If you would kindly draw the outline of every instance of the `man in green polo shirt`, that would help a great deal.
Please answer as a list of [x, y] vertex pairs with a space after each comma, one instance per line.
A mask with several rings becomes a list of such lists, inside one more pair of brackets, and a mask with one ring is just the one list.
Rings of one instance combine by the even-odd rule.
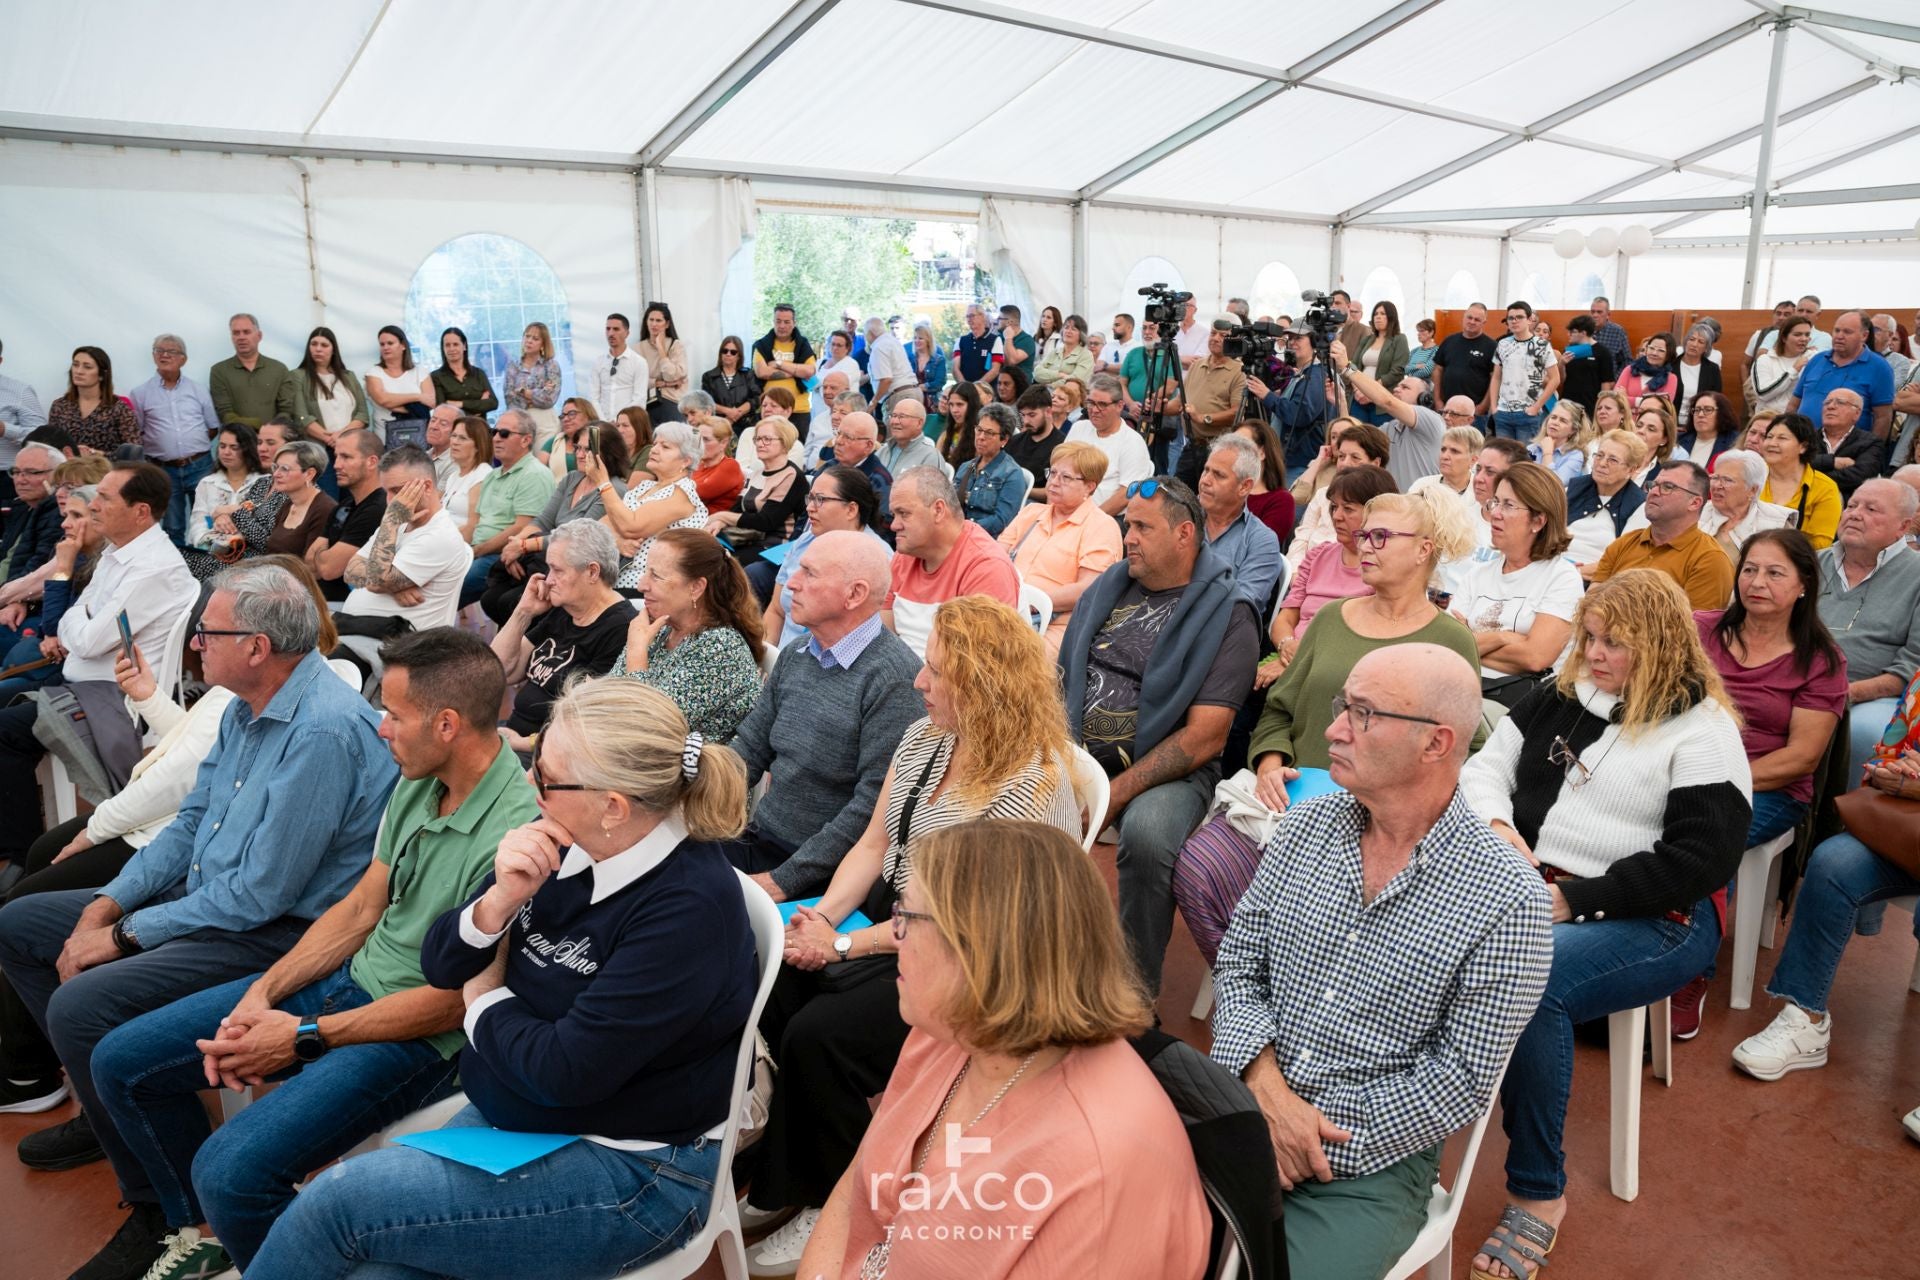
[[511, 537], [532, 525], [554, 492], [557, 483], [550, 470], [532, 456], [535, 425], [530, 416], [520, 409], [508, 409], [499, 415], [492, 430], [497, 469], [480, 485], [477, 518], [472, 540], [474, 557], [463, 585], [459, 603], [463, 609], [483, 595], [490, 569], [500, 560], [500, 553]]
[[289, 369], [284, 364], [259, 352], [262, 334], [255, 316], [239, 313], [230, 318], [230, 336], [235, 352], [234, 357], [216, 363], [209, 371], [209, 394], [221, 423], [244, 424], [256, 430], [266, 421], [282, 410], [278, 398]]
[[[455, 1056], [463, 1045], [461, 992], [430, 988], [421, 973], [420, 944], [432, 922], [470, 897], [491, 870], [502, 835], [539, 817], [536, 794], [494, 723], [506, 687], [499, 662], [479, 638], [451, 627], [397, 637], [382, 650], [385, 718], [380, 730], [403, 773], [387, 804], [370, 867], [349, 895], [316, 920], [295, 947], [265, 973], [189, 997], [120, 1026], [101, 1042], [103, 1103], [122, 1126], [147, 1185], [127, 1189], [135, 1213], [97, 1260], [121, 1264], [169, 1257], [168, 1275], [210, 1274], [249, 1263], [294, 1195], [294, 1181], [348, 1152], [366, 1137], [454, 1089]], [[195, 1093], [216, 1080], [234, 1089], [272, 1079], [283, 1082], [212, 1134]]]

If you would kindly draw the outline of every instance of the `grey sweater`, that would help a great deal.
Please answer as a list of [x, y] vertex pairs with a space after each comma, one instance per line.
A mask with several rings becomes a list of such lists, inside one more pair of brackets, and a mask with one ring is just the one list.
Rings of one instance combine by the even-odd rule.
[[1906, 548], [1893, 555], [1849, 591], [1839, 567], [1841, 549], [1836, 543], [1819, 554], [1821, 584], [1818, 605], [1820, 614], [1848, 661], [1847, 679], [1855, 683], [1888, 674], [1896, 676], [1903, 685], [1920, 669], [1920, 554]]
[[746, 762], [750, 787], [770, 772], [769, 790], [756, 803], [751, 820], [756, 832], [795, 848], [789, 859], [771, 872], [773, 880], [790, 899], [822, 894], [841, 860], [867, 827], [896, 748], [909, 726], [926, 715], [923, 700], [913, 684], [921, 664], [910, 648], [891, 632], [882, 630], [849, 668], [823, 668], [803, 639], [787, 645], [731, 744]]

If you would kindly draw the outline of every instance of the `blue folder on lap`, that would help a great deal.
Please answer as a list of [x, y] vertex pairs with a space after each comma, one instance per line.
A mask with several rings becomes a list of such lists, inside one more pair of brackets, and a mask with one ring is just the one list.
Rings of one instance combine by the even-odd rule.
[[1304, 768], [1299, 770], [1300, 776], [1287, 783], [1286, 788], [1289, 805], [1295, 805], [1322, 795], [1344, 792], [1344, 788], [1335, 782], [1328, 771], [1316, 768]]
[[394, 1139], [397, 1144], [409, 1146], [498, 1176], [537, 1160], [580, 1139], [574, 1135], [516, 1132], [481, 1126], [461, 1126], [410, 1134]]

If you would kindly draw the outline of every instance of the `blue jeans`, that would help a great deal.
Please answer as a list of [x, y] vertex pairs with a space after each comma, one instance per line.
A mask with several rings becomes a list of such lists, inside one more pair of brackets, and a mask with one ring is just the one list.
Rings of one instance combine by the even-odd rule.
[[1562, 1138], [1573, 1073], [1573, 1025], [1663, 999], [1704, 970], [1722, 936], [1711, 898], [1696, 903], [1686, 924], [1663, 917], [1553, 925], [1553, 960], [1547, 986], [1536, 1012], [1519, 1038], [1502, 1087], [1503, 1125], [1510, 1142], [1506, 1163], [1508, 1191], [1521, 1199], [1552, 1200], [1564, 1194], [1566, 1184]]
[[1154, 786], [1137, 796], [1117, 820], [1118, 841], [1116, 858], [1120, 917], [1124, 934], [1142, 978], [1151, 993], [1158, 995], [1165, 952], [1171, 936], [1175, 908], [1173, 878], [1180, 850], [1204, 818], [1221, 773], [1212, 763], [1187, 776]]
[[[210, 1037], [256, 979], [248, 977], [200, 992], [135, 1019], [108, 1034], [95, 1049], [92, 1063], [96, 1090], [135, 1164], [119, 1178], [132, 1200], [158, 1200], [172, 1229], [208, 1221], [240, 1267], [247, 1265], [295, 1194], [294, 1182], [342, 1155], [368, 1136], [452, 1091], [456, 1065], [424, 1040], [342, 1045], [308, 1066], [295, 1065], [271, 1078], [286, 1081], [213, 1133], [197, 1092], [207, 1088], [195, 1040]], [[304, 1019], [356, 1009], [373, 1001], [343, 966], [276, 1005]]]
[[[1769, 995], [1788, 1000], [1814, 1015], [1824, 1014], [1834, 976], [1855, 925], [1856, 916], [1861, 906], [1920, 891], [1920, 882], [1876, 854], [1855, 837], [1843, 832], [1822, 842], [1813, 851], [1794, 904], [1789, 932], [1779, 961], [1766, 988]], [[1920, 936], [1920, 916], [1916, 917], [1916, 934]]]
[[1531, 441], [1537, 433], [1543, 417], [1521, 411], [1497, 411], [1492, 415], [1493, 435], [1500, 438], [1509, 438], [1525, 442]]
[[[33, 636], [25, 636], [0, 627], [0, 670], [36, 661], [41, 657], [41, 619], [36, 615], [26, 620], [22, 627], [34, 631]], [[58, 662], [0, 681], [0, 706], [6, 706], [17, 695], [37, 688], [62, 676], [62, 666]], [[5, 645], [5, 636], [15, 636], [13, 645]]]
[[187, 528], [197, 484], [212, 470], [212, 453], [208, 451], [195, 456], [183, 465], [166, 465], [162, 467], [172, 484], [171, 496], [162, 524], [166, 534], [176, 547], [184, 545]]
[[458, 605], [462, 608], [479, 600], [485, 589], [490, 571], [502, 559], [497, 553], [483, 556], [476, 555], [472, 561], [462, 586]]
[[[626, 1152], [581, 1140], [500, 1177], [408, 1147], [387, 1148], [337, 1164], [312, 1180], [273, 1228], [264, 1247], [246, 1269], [247, 1280], [320, 1280], [351, 1275], [357, 1280], [418, 1280], [455, 1274], [467, 1280], [600, 1279], [627, 1271], [684, 1245], [706, 1220], [718, 1171], [720, 1143], [704, 1140], [648, 1152]], [[470, 1105], [447, 1126], [483, 1126], [488, 1122]]]

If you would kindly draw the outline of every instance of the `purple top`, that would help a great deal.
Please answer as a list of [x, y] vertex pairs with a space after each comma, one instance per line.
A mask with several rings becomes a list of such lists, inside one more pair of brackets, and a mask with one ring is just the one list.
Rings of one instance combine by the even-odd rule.
[[1350, 568], [1342, 562], [1342, 549], [1337, 539], [1316, 546], [1307, 553], [1288, 588], [1282, 607], [1300, 609], [1300, 616], [1294, 634], [1302, 636], [1315, 613], [1324, 605], [1334, 600], [1374, 594], [1363, 581], [1357, 566]]
[[[1799, 708], [1841, 715], [1848, 706], [1848, 684], [1844, 657], [1837, 668], [1826, 658], [1816, 658], [1810, 671], [1801, 671], [1792, 652], [1753, 668], [1742, 666], [1713, 633], [1723, 611], [1697, 611], [1694, 616], [1702, 643], [1743, 719], [1742, 740], [1750, 762], [1781, 748], [1788, 740], [1792, 712]], [[1812, 771], [1781, 788], [1790, 797], [1805, 803], [1812, 799]]]

